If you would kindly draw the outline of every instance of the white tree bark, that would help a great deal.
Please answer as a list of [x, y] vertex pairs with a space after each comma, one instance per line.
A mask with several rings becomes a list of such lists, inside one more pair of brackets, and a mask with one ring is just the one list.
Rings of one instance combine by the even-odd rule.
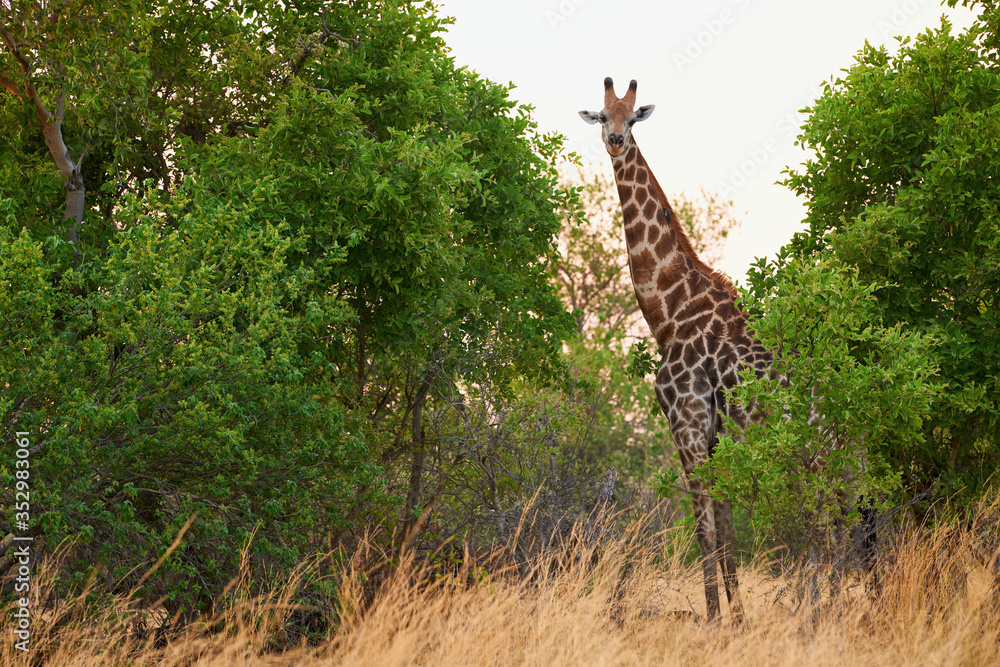
[[[19, 50], [17, 42], [9, 31], [4, 30], [1, 36], [7, 48], [18, 62], [24, 76], [24, 92], [28, 99], [34, 106], [45, 142], [55, 162], [57, 168], [63, 177], [66, 194], [65, 212], [64, 219], [72, 221], [66, 235], [79, 254], [79, 241], [78, 228], [82, 223], [85, 207], [85, 187], [80, 169], [83, 155], [75, 163], [63, 139], [62, 130], [62, 121], [65, 109], [65, 91], [60, 92], [56, 100], [56, 108], [54, 113], [47, 109], [30, 78], [32, 67], [26, 56]], [[14, 85], [6, 79], [3, 82], [5, 88], [19, 96]]]

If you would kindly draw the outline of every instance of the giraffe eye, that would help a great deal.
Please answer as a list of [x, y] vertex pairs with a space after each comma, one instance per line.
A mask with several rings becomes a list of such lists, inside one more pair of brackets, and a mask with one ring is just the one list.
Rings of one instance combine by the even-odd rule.
[[606, 123], [608, 120], [608, 118], [606, 114], [601, 114], [600, 117], [600, 122], [602, 123]]

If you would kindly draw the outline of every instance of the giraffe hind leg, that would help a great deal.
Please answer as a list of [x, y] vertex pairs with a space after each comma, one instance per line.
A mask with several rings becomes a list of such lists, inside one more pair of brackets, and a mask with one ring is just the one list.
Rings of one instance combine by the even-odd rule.
[[735, 624], [741, 623], [743, 619], [743, 609], [740, 597], [735, 558], [735, 538], [732, 514], [732, 506], [729, 500], [721, 501], [715, 500], [714, 504], [716, 528], [717, 534], [717, 549], [723, 573], [723, 579], [732, 618]]

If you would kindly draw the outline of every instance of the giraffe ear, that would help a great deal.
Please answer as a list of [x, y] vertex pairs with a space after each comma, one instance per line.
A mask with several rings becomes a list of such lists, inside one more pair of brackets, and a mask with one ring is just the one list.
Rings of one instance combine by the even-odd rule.
[[586, 122], [591, 125], [598, 123], [600, 119], [600, 115], [599, 112], [595, 112], [583, 110], [578, 113], [583, 119]]
[[654, 109], [656, 105], [645, 105], [636, 110], [636, 122], [645, 120], [651, 116]]

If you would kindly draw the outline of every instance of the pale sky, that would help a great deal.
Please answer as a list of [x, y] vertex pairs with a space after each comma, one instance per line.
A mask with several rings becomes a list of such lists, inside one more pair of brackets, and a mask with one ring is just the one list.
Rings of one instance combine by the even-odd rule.
[[936, 0], [707, 0], [700, 2], [676, 0], [442, 0], [440, 12], [456, 19], [445, 37], [459, 65], [466, 65], [495, 82], [516, 84], [513, 97], [534, 107], [540, 130], [560, 132], [584, 161], [611, 176], [610, 159], [601, 145], [599, 127], [586, 125], [577, 114], [580, 109], [599, 110], [603, 104], [603, 78], [611, 75], [621, 96], [633, 77], [638, 83], [637, 105], [656, 104], [654, 115], [634, 128], [635, 139], [666, 192], [697, 192], [703, 185], [730, 198], [743, 226], [727, 245], [720, 268], [740, 282], [756, 256], [771, 256], [802, 227], [803, 205], [787, 188], [776, 184], [786, 167], [798, 165], [807, 154], [793, 144], [804, 116], [798, 112], [817, 96], [821, 84], [849, 66], [866, 41], [896, 50], [896, 35], [913, 35], [940, 24], [941, 15], [947, 15], [958, 31], [972, 24], [975, 13], [967, 9], [942, 7]]

